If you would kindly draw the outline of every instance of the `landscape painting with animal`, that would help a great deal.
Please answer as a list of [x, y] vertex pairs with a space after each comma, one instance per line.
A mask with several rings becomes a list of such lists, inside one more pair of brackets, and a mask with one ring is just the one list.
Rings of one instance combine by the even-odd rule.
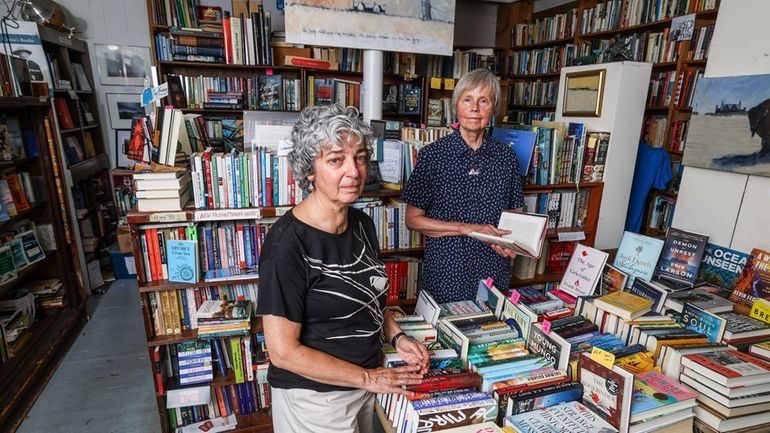
[[683, 159], [685, 165], [757, 175], [770, 176], [770, 74], [761, 75], [707, 78], [701, 79], [697, 85]]

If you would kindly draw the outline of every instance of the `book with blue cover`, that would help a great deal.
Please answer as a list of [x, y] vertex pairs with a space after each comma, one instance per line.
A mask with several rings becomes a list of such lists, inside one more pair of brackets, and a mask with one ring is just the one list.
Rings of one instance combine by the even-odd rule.
[[741, 272], [751, 256], [743, 252], [724, 247], [711, 243], [707, 243], [705, 249], [698, 275], [698, 281], [705, 282], [727, 289], [732, 289]]
[[652, 311], [659, 313], [661, 312], [664, 306], [668, 293], [666, 290], [650, 282], [637, 277], [626, 291], [646, 299], [653, 301]]
[[519, 165], [520, 175], [527, 176], [530, 166], [532, 162], [533, 152], [536, 145], [538, 135], [537, 132], [518, 129], [511, 129], [503, 127], [495, 127], [492, 133], [492, 137], [504, 144], [508, 144], [512, 147], [516, 154]]
[[167, 240], [168, 279], [170, 282], [193, 283], [197, 282], [200, 276], [198, 254], [198, 245], [197, 241], [191, 240]]
[[692, 287], [697, 279], [699, 267], [707, 244], [708, 236], [671, 227], [667, 233], [664, 246], [654, 273], [654, 278], [670, 281], [677, 284]]
[[207, 382], [213, 380], [213, 366], [211, 354], [211, 346], [208, 341], [197, 340], [199, 341], [184, 342], [177, 344], [177, 359], [180, 385], [188, 385]]
[[629, 277], [626, 283], [629, 288], [637, 276], [646, 280], [651, 280], [656, 267], [657, 262], [664, 244], [663, 240], [650, 237], [627, 231], [625, 231], [616, 255], [613, 265], [622, 271], [628, 274]]
[[688, 303], [685, 303], [680, 318], [680, 322], [688, 329], [698, 332], [707, 336], [710, 343], [716, 343], [721, 341], [726, 328], [727, 319], [702, 309], [696, 307]]

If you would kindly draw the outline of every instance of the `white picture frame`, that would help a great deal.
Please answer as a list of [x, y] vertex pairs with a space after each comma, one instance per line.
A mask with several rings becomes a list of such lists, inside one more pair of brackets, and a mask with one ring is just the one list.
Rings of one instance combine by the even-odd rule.
[[150, 76], [150, 71], [151, 59], [149, 47], [133, 46], [121, 46], [110, 44], [94, 44], [94, 51], [101, 84], [104, 85], [124, 85], [143, 86], [145, 78]]
[[110, 121], [110, 125], [112, 129], [119, 130], [131, 129], [132, 119], [134, 116], [145, 115], [145, 110], [141, 105], [141, 94], [112, 93], [105, 93]]
[[137, 162], [128, 158], [126, 153], [127, 147], [127, 141], [130, 141], [132, 130], [130, 129], [126, 130], [121, 129], [115, 130], [116, 158], [116, 168], [132, 168]]

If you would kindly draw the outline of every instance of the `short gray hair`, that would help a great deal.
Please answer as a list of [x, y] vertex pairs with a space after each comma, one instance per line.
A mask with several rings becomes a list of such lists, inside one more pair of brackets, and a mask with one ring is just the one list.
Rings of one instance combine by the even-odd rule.
[[358, 110], [354, 107], [344, 107], [339, 104], [318, 106], [309, 106], [302, 110], [298, 120], [293, 127], [291, 137], [293, 148], [288, 154], [288, 161], [290, 165], [295, 179], [303, 190], [308, 190], [311, 183], [308, 177], [313, 174], [313, 164], [316, 157], [320, 154], [322, 149], [327, 149], [334, 145], [340, 145], [344, 134], [352, 134], [358, 137], [364, 144], [368, 152], [371, 153], [373, 134], [369, 126], [360, 119]]
[[452, 97], [452, 107], [456, 110], [458, 100], [464, 92], [477, 88], [489, 88], [492, 92], [494, 112], [495, 115], [499, 113], [499, 109], [501, 96], [501, 88], [497, 78], [489, 69], [479, 68], [467, 73], [460, 79], [455, 87]]

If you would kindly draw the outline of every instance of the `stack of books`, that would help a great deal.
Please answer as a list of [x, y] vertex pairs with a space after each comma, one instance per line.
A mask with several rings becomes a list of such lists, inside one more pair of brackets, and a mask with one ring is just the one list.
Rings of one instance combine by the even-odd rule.
[[196, 313], [199, 338], [221, 337], [230, 336], [246, 335], [250, 332], [251, 324], [252, 305], [251, 301], [208, 300], [203, 302]]
[[64, 295], [65, 295], [63, 283], [58, 279], [48, 279], [46, 280], [31, 280], [24, 283], [22, 288], [33, 295], [38, 306], [43, 309], [57, 309], [65, 307]]
[[683, 383], [693, 388], [698, 394], [697, 399], [698, 405], [695, 409], [698, 427], [705, 432], [726, 432], [741, 429], [760, 428], [752, 431], [770, 431], [770, 363], [757, 356], [732, 350], [686, 355], [682, 360], [683, 369], [680, 379]]
[[170, 171], [141, 173], [135, 173], [134, 178], [136, 185], [137, 208], [141, 212], [176, 211], [182, 211], [190, 199], [190, 176], [187, 170], [174, 170]]

